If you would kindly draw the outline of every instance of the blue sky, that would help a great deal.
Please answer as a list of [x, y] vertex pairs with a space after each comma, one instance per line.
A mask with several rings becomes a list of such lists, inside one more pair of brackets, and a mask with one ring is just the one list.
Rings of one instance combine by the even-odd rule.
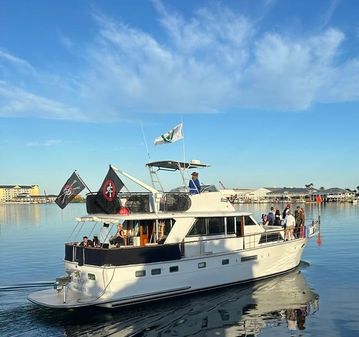
[[[217, 184], [220, 179], [226, 187], [300, 186], [312, 182], [317, 187], [356, 187], [359, 183], [358, 171], [359, 133], [359, 7], [356, 1], [343, 0], [291, 1], [278, 0], [196, 1], [183, 0], [163, 1], [126, 0], [118, 1], [39, 1], [1, 0], [0, 9], [0, 184], [37, 184], [48, 193], [57, 193], [75, 168], [93, 191], [98, 189], [110, 163], [149, 182], [144, 165], [148, 160], [179, 159], [197, 159], [212, 165], [211, 169], [200, 173], [202, 182]], [[153, 139], [183, 121], [185, 140], [170, 145], [154, 146]], [[175, 184], [167, 174], [166, 181]]]

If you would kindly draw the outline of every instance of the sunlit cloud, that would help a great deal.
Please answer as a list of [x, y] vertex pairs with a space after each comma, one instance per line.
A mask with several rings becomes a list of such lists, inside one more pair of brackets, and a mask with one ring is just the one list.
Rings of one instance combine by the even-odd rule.
[[[305, 36], [292, 36], [284, 32], [263, 32], [260, 28], [261, 22], [234, 11], [223, 5], [198, 9], [190, 16], [185, 16], [159, 1], [153, 1], [162, 33], [161, 39], [151, 33], [115, 20], [99, 12], [93, 14], [97, 32], [93, 40], [87, 42], [79, 56], [83, 61], [82, 67], [76, 70], [69, 63], [67, 74], [48, 74], [45, 70], [35, 69], [28, 61], [0, 50], [0, 67], [6, 66], [2, 60], [33, 71], [33, 83], [37, 83], [36, 87], [28, 81], [21, 84], [9, 80], [0, 82], [0, 116], [7, 117], [12, 116], [19, 117], [30, 116], [42, 118], [96, 121], [132, 119], [139, 114], [152, 113], [193, 113], [240, 112], [248, 108], [264, 110], [299, 111], [307, 109], [316, 103], [359, 101], [359, 58], [344, 59], [344, 48], [345, 33], [336, 28], [327, 26], [339, 1], [332, 1], [327, 13], [319, 24], [328, 29]], [[67, 49], [75, 47], [70, 37], [60, 34], [60, 40]], [[274, 1], [266, 1], [267, 6], [271, 5]]]

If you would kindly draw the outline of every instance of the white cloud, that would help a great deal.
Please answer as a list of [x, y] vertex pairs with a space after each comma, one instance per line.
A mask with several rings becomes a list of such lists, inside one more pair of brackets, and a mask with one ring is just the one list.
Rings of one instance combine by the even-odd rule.
[[329, 24], [332, 17], [336, 9], [339, 4], [339, 0], [332, 0], [324, 13], [322, 17], [321, 29], [323, 29]]
[[25, 144], [26, 147], [48, 147], [60, 144], [61, 142], [62, 144], [62, 140], [56, 139], [48, 139], [50, 140], [38, 141], [30, 141]]
[[4, 50], [0, 49], [0, 60], [5, 61], [9, 64], [15, 66], [19, 69], [19, 68], [24, 70], [29, 71], [34, 73], [36, 71], [35, 70], [31, 65], [30, 63], [25, 60], [14, 55]]
[[60, 41], [63, 45], [64, 47], [68, 49], [72, 49], [75, 45], [75, 44], [69, 37], [64, 35], [60, 30], [58, 33]]
[[14, 87], [3, 81], [0, 81], [0, 117], [34, 117], [55, 119], [64, 120], [85, 120], [86, 118], [79, 110], [70, 106], [26, 91], [18, 87]]
[[[94, 39], [83, 49], [81, 68], [73, 69], [70, 64], [67, 74], [48, 74], [44, 71], [35, 71], [32, 83], [37, 83], [36, 88], [28, 83], [15, 85], [4, 81], [0, 82], [0, 116], [36, 116], [42, 118], [81, 120], [99, 120], [132, 119], [135, 114], [148, 112], [167, 113], [209, 113], [227, 111], [240, 111], [246, 108], [289, 110], [303, 110], [315, 103], [353, 101], [358, 101], [359, 58], [344, 59], [344, 47], [345, 33], [331, 27], [322, 32], [304, 36], [291, 36], [285, 33], [262, 32], [259, 21], [254, 21], [223, 6], [198, 9], [190, 18], [169, 10], [158, 0], [154, 4], [157, 11], [163, 35], [159, 37], [98, 14], [94, 16], [98, 30]], [[24, 68], [34, 69], [29, 63], [3, 51], [0, 57]], [[326, 26], [338, 2], [333, 1], [324, 21]], [[63, 36], [63, 43], [69, 47], [73, 47], [71, 39]]]

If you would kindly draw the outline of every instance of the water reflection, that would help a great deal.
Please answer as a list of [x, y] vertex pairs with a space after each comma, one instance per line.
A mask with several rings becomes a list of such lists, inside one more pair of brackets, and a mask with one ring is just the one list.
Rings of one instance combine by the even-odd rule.
[[43, 207], [43, 205], [35, 204], [0, 204], [0, 225], [22, 226], [27, 224], [34, 225], [39, 225], [41, 220], [41, 210]]
[[64, 327], [63, 335], [70, 336], [169, 336], [206, 335], [225, 336], [259, 336], [264, 329], [282, 329], [301, 332], [309, 325], [308, 316], [314, 314], [318, 309], [318, 300], [319, 296], [310, 289], [300, 271], [295, 271], [288, 274], [250, 285], [234, 287], [186, 297], [112, 311], [96, 308], [72, 311], [58, 311], [46, 310], [36, 307], [32, 309], [32, 317], [39, 323], [54, 327]]

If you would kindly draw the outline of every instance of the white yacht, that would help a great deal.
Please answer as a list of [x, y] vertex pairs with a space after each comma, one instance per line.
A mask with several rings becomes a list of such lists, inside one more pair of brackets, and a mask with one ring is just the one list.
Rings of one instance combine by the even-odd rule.
[[[102, 232], [102, 245], [98, 247], [82, 247], [79, 239], [65, 243], [65, 255], [64, 262], [65, 276], [57, 278], [53, 289], [35, 292], [29, 295], [28, 300], [43, 306], [55, 308], [71, 308], [89, 306], [98, 306], [112, 308], [193, 293], [265, 278], [284, 273], [295, 268], [299, 265], [303, 251], [309, 239], [317, 233], [317, 223], [312, 222], [300, 238], [285, 241], [282, 227], [268, 227], [257, 223], [250, 213], [237, 210], [214, 186], [201, 186], [200, 193], [190, 194], [188, 184], [188, 171], [209, 167], [197, 161], [186, 162], [174, 161], [160, 161], [147, 164], [152, 182], [151, 186], [123, 171], [117, 170], [117, 173], [142, 187], [147, 192], [121, 192], [117, 194], [116, 202], [110, 211], [102, 212], [96, 200], [97, 194], [87, 195], [87, 215], [79, 218], [74, 233], [92, 235]], [[164, 192], [158, 176], [159, 171], [180, 172], [183, 186], [169, 192]], [[122, 223], [126, 238], [123, 245], [113, 245], [114, 241], [108, 239], [115, 233], [118, 223]], [[107, 232], [105, 238], [103, 232], [104, 228]]]

